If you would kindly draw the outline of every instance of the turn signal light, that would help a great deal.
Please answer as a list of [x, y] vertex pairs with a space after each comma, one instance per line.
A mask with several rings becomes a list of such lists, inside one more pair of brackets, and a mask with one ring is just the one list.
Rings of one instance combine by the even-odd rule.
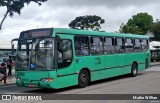
[[52, 82], [53, 80], [53, 78], [49, 78], [49, 82]]

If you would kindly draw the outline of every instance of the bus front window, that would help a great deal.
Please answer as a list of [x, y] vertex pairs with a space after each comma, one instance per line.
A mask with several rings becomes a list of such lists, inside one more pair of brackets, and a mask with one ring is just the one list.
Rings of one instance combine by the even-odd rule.
[[[25, 54], [28, 58], [29, 56], [28, 64], [30, 65], [27, 65], [27, 67], [20, 68], [20, 67], [19, 65], [19, 69], [26, 70], [24, 69], [29, 70], [53, 70], [54, 68], [54, 42], [53, 38], [41, 38], [37, 39], [33, 39], [31, 44], [32, 44], [32, 46], [31, 50], [27, 50], [26, 48], [25, 52], [29, 51], [28, 55], [27, 53]], [[20, 49], [18, 53], [20, 53], [22, 50], [20, 52]], [[20, 59], [17, 60], [20, 62]], [[24, 62], [23, 60], [23, 62], [22, 65]]]

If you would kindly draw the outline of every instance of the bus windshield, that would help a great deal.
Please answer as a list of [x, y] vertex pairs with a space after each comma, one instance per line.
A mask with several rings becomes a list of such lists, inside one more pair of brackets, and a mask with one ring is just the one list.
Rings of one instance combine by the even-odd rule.
[[38, 39], [19, 40], [18, 43], [17, 61], [17, 70], [53, 70], [54, 68], [54, 39], [52, 38], [36, 38]]

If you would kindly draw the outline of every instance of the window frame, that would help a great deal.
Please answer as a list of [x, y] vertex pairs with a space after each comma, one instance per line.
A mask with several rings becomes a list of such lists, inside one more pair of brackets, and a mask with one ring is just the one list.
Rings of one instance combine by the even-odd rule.
[[[90, 55], [96, 56], [97, 55], [104, 55], [104, 37], [102, 36], [90, 36], [89, 38], [90, 50]], [[102, 53], [98, 54], [95, 54], [91, 53], [91, 46], [102, 46], [102, 50], [103, 48]], [[102, 41], [100, 40], [102, 43], [102, 45], [91, 45], [92, 43], [91, 42], [91, 38], [95, 38], [98, 37], [100, 39], [102, 39]]]
[[[91, 55], [90, 50], [90, 36], [80, 35], [76, 35], [74, 36], [73, 37], [74, 45], [75, 55], [76, 57], [80, 57], [89, 56]], [[88, 48], [88, 55], [78, 55], [77, 56], [76, 51], [75, 38], [78, 37], [83, 37], [88, 38], [88, 42], [87, 40], [88, 44], [87, 46]]]
[[[149, 40], [145, 38], [141, 39], [141, 52], [144, 52], [148, 50], [149, 48]], [[143, 51], [143, 46], [146, 46], [143, 44], [143, 40], [146, 40], [147, 45], [147, 49], [144, 49]]]
[[[71, 43], [71, 47], [72, 53], [71, 51], [72, 55], [72, 58], [71, 58], [67, 60], [71, 60], [70, 64], [69, 65], [65, 67], [59, 68], [58, 63], [59, 65], [58, 60], [59, 60], [58, 57], [58, 42], [57, 45], [57, 51], [56, 55], [57, 53], [56, 59], [57, 57], [57, 70], [64, 69], [68, 68], [73, 62], [74, 58], [73, 48], [73, 44], [72, 39], [67, 39], [65, 38], [63, 39], [64, 38], [60, 39], [60, 41], [65, 40], [69, 40]], [[63, 58], [62, 59], [63, 61]]]
[[[135, 38], [127, 37], [125, 39], [125, 52], [128, 53], [134, 53], [134, 39]], [[127, 49], [126, 51], [128, 44], [127, 43], [127, 39], [130, 39], [132, 44], [133, 45], [128, 45], [131, 46], [132, 46], [132, 50], [133, 49], [131, 52], [127, 52]]]
[[[109, 36], [105, 36], [103, 41], [104, 51], [104, 55], [111, 55], [116, 54], [116, 50], [115, 45], [116, 44], [115, 39], [117, 37]], [[105, 46], [113, 46], [114, 48], [114, 53], [108, 54], [105, 53]], [[105, 39], [107, 38], [111, 38], [112, 41], [112, 45], [106, 45], [104, 44], [106, 40]]]
[[[133, 46], [134, 50], [134, 53], [141, 52], [142, 52], [142, 39], [140, 38], [134, 38], [134, 47]], [[136, 44], [135, 46], [136, 42], [135, 40], [138, 39], [139, 39], [140, 43], [140, 49], [137, 51], [135, 51], [135, 48]]]
[[[122, 54], [126, 53], [125, 44], [125, 37], [115, 37], [114, 42], [115, 40], [115, 53], [118, 54]], [[121, 53], [117, 52], [116, 46], [120, 46], [124, 47], [124, 52]], [[117, 45], [117, 39], [122, 39], [122, 45]]]

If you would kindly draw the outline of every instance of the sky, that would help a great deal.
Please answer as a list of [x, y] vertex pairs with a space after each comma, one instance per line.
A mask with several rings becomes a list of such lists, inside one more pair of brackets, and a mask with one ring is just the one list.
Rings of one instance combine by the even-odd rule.
[[[160, 19], [160, 11], [159, 13], [160, 7], [160, 0], [49, 0], [40, 6], [39, 5], [35, 3], [30, 3], [27, 7], [27, 5], [22, 9], [21, 14], [22, 15], [15, 14], [12, 18], [8, 16], [4, 22], [2, 29], [0, 32], [0, 37], [1, 39], [5, 39], [9, 41], [14, 38], [18, 38], [19, 35], [21, 31], [30, 30], [28, 29], [45, 28], [55, 27], [58, 28], [69, 28], [68, 24], [77, 17], [80, 16], [91, 15], [95, 15], [99, 16], [104, 19], [105, 19], [105, 24], [102, 24], [102, 28], [101, 30], [109, 32], [112, 32], [119, 31], [120, 26], [122, 23], [126, 23], [132, 16], [138, 14], [136, 13], [146, 12], [150, 15], [152, 15], [154, 20], [159, 19]], [[1, 21], [3, 17], [6, 10], [6, 8], [4, 7], [0, 7], [0, 19]]]

